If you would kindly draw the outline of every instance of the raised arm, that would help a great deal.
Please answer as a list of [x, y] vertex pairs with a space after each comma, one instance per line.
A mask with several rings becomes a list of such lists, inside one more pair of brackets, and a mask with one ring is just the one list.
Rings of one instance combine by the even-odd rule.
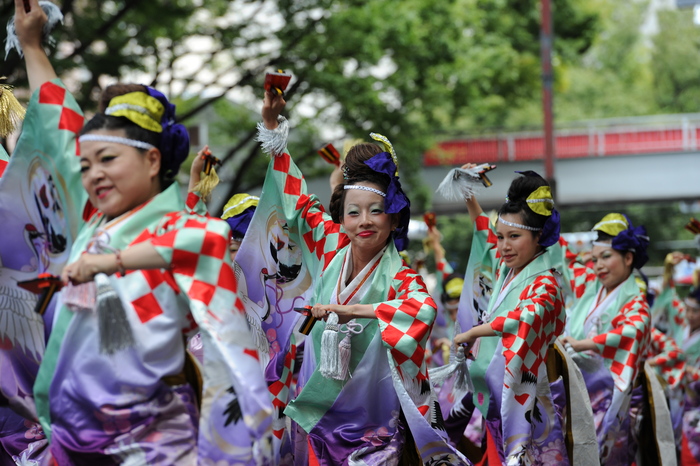
[[[32, 93], [43, 84], [57, 78], [56, 74], [41, 44], [43, 35], [42, 31], [47, 19], [46, 15], [40, 6], [38, 0], [15, 0], [15, 29], [24, 54], [30, 89]], [[30, 12], [25, 11], [25, 2], [30, 6]]]

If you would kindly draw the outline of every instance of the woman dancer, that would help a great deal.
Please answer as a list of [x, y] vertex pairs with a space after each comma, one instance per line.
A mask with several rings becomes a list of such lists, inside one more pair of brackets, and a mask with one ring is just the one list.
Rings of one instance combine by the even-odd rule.
[[[499, 210], [495, 232], [491, 230], [488, 219], [474, 196], [465, 201], [475, 227], [466, 281], [473, 281], [477, 288], [468, 293], [468, 299], [483, 303], [485, 296], [489, 305], [484, 309], [475, 309], [472, 315], [459, 317], [475, 326], [455, 336], [455, 343], [468, 345], [475, 359], [469, 367], [475, 390], [454, 407], [446, 421], [454, 441], [458, 441], [475, 406], [485, 419], [486, 435], [486, 460], [488, 464], [569, 464], [563, 436], [560, 413], [555, 409], [545, 363], [549, 347], [563, 331], [565, 319], [562, 292], [545, 250], [559, 240], [559, 218], [547, 182], [534, 172], [525, 172], [511, 183], [505, 203]], [[490, 288], [486, 282], [495, 283], [489, 299]], [[466, 164], [463, 169], [474, 168], [473, 164]]]
[[635, 421], [643, 403], [642, 386], [634, 386], [652, 335], [647, 300], [636, 282], [632, 270], [641, 267], [647, 260], [646, 250], [649, 242], [644, 227], [633, 227], [625, 215], [613, 213], [606, 216], [592, 228], [599, 233], [592, 250], [593, 270], [573, 261], [564, 270], [571, 283], [573, 303], [568, 312], [567, 335], [561, 339], [571, 353], [583, 353], [575, 357], [586, 382], [595, 419], [602, 465], [629, 465], [634, 462], [638, 449]]
[[[384, 149], [374, 144], [358, 144], [348, 151], [344, 166], [344, 179], [333, 191], [329, 216], [315, 196], [307, 194], [303, 177], [285, 149], [287, 123], [279, 114], [285, 103], [282, 96], [267, 92], [259, 138], [264, 141], [263, 148], [273, 154], [255, 219], [268, 213], [261, 207], [271, 200], [290, 244], [296, 244], [301, 250], [303, 263], [311, 271], [313, 291], [313, 316], [328, 321], [316, 323], [308, 338], [294, 398], [283, 412], [293, 420], [294, 464], [383, 464], [468, 464], [440, 435], [441, 424], [424, 361], [427, 341], [435, 315], [435, 305], [418, 274], [405, 265], [396, 250], [406, 241], [409, 212], [409, 202], [398, 181], [396, 157], [387, 139], [374, 134]], [[248, 235], [239, 254], [243, 254], [252, 235]]]
[[[50, 153], [52, 167], [62, 167], [53, 177], [65, 181], [66, 197], [61, 206], [66, 214], [78, 217], [78, 228], [62, 278], [70, 284], [59, 294], [46, 351], [34, 383], [35, 410], [49, 441], [53, 460], [60, 465], [103, 464], [193, 464], [198, 458], [236, 463], [263, 461], [270, 451], [269, 399], [244, 318], [228, 256], [229, 227], [223, 221], [187, 214], [173, 179], [190, 148], [185, 128], [174, 123], [174, 108], [160, 92], [142, 85], [119, 85], [108, 88], [102, 96], [99, 113], [84, 126], [77, 141], [73, 138], [83, 122], [75, 101], [59, 81], [40, 44], [45, 17], [36, 0], [30, 0], [28, 12], [23, 1], [17, 0], [15, 26], [25, 55], [32, 96], [16, 157], [33, 156], [32, 146], [44, 140], [65, 140], [65, 147]], [[199, 327], [205, 344], [205, 396], [201, 424], [194, 394], [185, 376], [185, 337]], [[32, 140], [34, 125], [42, 129], [41, 140]], [[98, 275], [99, 286], [77, 285], [91, 281]], [[225, 413], [228, 409], [243, 413], [243, 417]], [[214, 370], [216, 381], [207, 376]], [[81, 156], [75, 155], [78, 141]]]

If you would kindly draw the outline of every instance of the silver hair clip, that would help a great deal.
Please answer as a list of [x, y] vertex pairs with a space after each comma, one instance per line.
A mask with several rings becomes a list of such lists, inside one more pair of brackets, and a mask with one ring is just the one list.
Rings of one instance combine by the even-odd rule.
[[366, 186], [360, 185], [347, 185], [348, 184], [344, 185], [344, 190], [354, 189], [367, 191], [372, 192], [379, 195], [383, 197], [386, 197], [386, 193], [383, 192], [377, 189]]
[[541, 228], [537, 228], [506, 221], [500, 216], [499, 215], [498, 220], [498, 221], [508, 226], [522, 229], [532, 231], [539, 231], [543, 229]]
[[140, 149], [148, 150], [156, 147], [146, 142], [116, 136], [97, 134], [87, 134], [79, 137], [79, 143], [96, 141], [94, 142], [105, 142], [122, 144]]

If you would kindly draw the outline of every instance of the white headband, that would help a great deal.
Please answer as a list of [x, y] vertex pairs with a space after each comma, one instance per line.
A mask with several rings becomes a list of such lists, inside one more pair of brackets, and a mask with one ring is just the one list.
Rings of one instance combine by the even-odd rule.
[[498, 218], [498, 222], [500, 222], [508, 226], [522, 229], [532, 231], [539, 231], [543, 229], [541, 228], [537, 228], [519, 224], [517, 223], [510, 222], [505, 220], [500, 216]]
[[366, 186], [360, 185], [347, 185], [347, 184], [343, 186], [345, 190], [351, 189], [355, 189], [367, 191], [375, 193], [383, 197], [386, 197], [386, 193], [383, 192], [377, 189]]
[[93, 141], [104, 142], [116, 143], [125, 145], [145, 150], [156, 148], [153, 145], [145, 142], [121, 137], [108, 135], [94, 134], [87, 134], [79, 137], [78, 141], [81, 143]]

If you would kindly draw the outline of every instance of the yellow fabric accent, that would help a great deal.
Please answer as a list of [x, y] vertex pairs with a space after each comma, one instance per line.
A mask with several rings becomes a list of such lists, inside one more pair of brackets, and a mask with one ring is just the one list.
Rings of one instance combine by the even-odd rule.
[[546, 216], [550, 216], [554, 207], [554, 203], [551, 192], [551, 188], [548, 186], [541, 186], [530, 194], [527, 199], [528, 205], [532, 211], [538, 214]]
[[[115, 97], [111, 99], [109, 105], [104, 113], [111, 116], [126, 117], [131, 121], [144, 129], [158, 133], [162, 132], [161, 120], [165, 110], [163, 104], [157, 99], [143, 92], [132, 92]], [[130, 108], [120, 108], [116, 106], [127, 106], [138, 107], [138, 109]]]
[[207, 202], [209, 199], [213, 191], [220, 182], [220, 178], [219, 178], [214, 166], [212, 166], [209, 175], [205, 174], [196, 185], [194, 188], [194, 191], [198, 191], [201, 195], [203, 201]]
[[629, 228], [629, 225], [626, 219], [622, 214], [615, 213], [608, 214], [591, 229], [597, 231], [601, 231], [611, 236], [615, 237], [621, 232]]
[[391, 143], [388, 138], [378, 133], [370, 133], [370, 137], [377, 142], [381, 142], [384, 147], [385, 151], [390, 154], [396, 166], [396, 171], [395, 176], [398, 176], [399, 172], [399, 165], [397, 156], [392, 144]]
[[447, 296], [451, 299], [460, 298], [464, 284], [464, 280], [461, 278], [454, 278], [450, 280], [445, 284], [445, 289]]
[[646, 293], [647, 291], [647, 286], [643, 279], [641, 277], [635, 276], [635, 281], [637, 285], [638, 285], [641, 292]]
[[408, 264], [410, 264], [411, 263], [410, 258], [407, 252], [405, 251], [399, 251], [399, 256]]
[[246, 193], [239, 193], [230, 198], [226, 205], [224, 207], [224, 212], [221, 218], [224, 219], [230, 218], [239, 215], [249, 208], [252, 207], [257, 207], [259, 202], [259, 198], [255, 196], [252, 196]]
[[346, 139], [343, 144], [343, 150], [341, 156], [341, 161], [344, 161], [347, 154], [350, 149], [356, 145], [360, 144], [364, 142], [364, 140], [360, 139]]

